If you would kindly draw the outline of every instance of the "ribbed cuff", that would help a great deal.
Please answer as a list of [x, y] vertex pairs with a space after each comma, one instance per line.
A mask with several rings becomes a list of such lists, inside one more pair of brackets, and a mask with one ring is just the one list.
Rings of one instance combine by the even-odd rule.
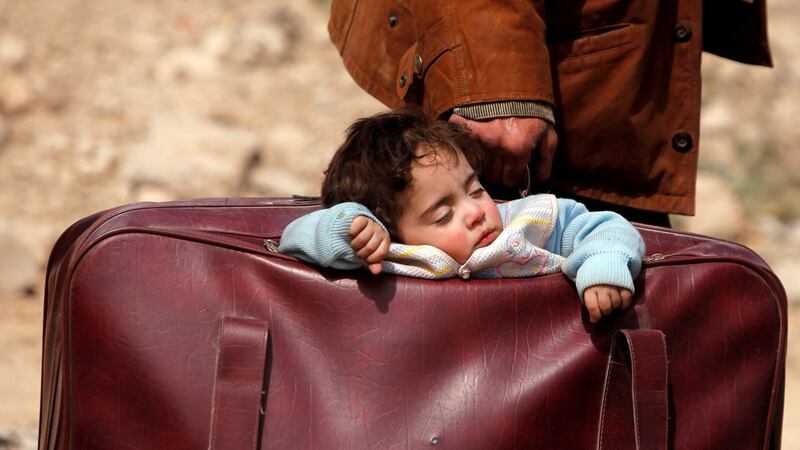
[[[354, 219], [359, 216], [365, 216], [370, 219], [383, 226], [383, 225], [367, 208], [359, 204], [351, 202], [347, 202], [335, 205], [331, 208], [335, 214], [330, 214], [323, 217], [331, 221], [328, 223], [320, 222], [314, 240], [324, 251], [320, 253], [329, 257], [318, 262], [324, 267], [331, 266], [344, 255], [353, 253], [351, 247], [349, 233], [349, 229]], [[355, 261], [363, 262], [353, 254]]]
[[603, 284], [615, 286], [627, 289], [633, 294], [634, 290], [633, 277], [627, 263], [627, 258], [620, 254], [612, 253], [594, 255], [586, 259], [578, 270], [575, 281], [577, 290], [582, 300], [584, 290], [589, 287]]
[[508, 100], [495, 102], [474, 104], [470, 105], [460, 106], [453, 109], [453, 113], [457, 114], [471, 120], [481, 120], [505, 117], [536, 117], [554, 124], [554, 115], [552, 107], [548, 104], [543, 102], [523, 100]]

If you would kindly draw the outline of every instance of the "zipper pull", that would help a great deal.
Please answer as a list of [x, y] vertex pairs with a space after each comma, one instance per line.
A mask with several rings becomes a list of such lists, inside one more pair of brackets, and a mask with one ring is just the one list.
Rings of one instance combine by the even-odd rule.
[[655, 253], [646, 257], [641, 261], [645, 262], [651, 262], [665, 259], [667, 257], [663, 254], [659, 253]]
[[266, 239], [263, 241], [263, 245], [269, 252], [274, 253], [279, 253], [278, 249], [279, 245], [276, 241], [270, 239]]

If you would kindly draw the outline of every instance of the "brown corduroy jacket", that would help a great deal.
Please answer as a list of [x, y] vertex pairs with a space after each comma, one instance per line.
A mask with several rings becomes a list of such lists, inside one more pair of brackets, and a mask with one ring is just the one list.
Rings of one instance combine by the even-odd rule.
[[530, 100], [548, 102], [555, 108], [559, 146], [548, 190], [561, 194], [576, 195], [646, 210], [693, 214], [699, 131], [701, 49], [749, 64], [771, 65], [766, 26], [766, 0], [552, 0], [333, 0], [329, 32], [348, 70], [359, 85], [389, 107], [418, 103], [430, 115], [443, 116], [456, 106], [507, 100]]

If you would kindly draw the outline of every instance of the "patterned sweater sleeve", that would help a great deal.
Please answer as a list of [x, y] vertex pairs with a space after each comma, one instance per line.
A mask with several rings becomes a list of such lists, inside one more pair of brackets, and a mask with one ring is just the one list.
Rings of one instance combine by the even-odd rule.
[[633, 280], [639, 273], [645, 250], [645, 245], [639, 233], [628, 221], [618, 214], [610, 211], [589, 212], [583, 204], [569, 199], [558, 199], [559, 213], [555, 228], [547, 244], [548, 250], [566, 257], [561, 269], [567, 276], [574, 280], [581, 299], [585, 289], [594, 285], [605, 284], [621, 287], [634, 292]]
[[348, 270], [364, 267], [364, 261], [356, 256], [350, 244], [349, 228], [355, 218], [359, 216], [365, 216], [379, 224], [383, 225], [367, 208], [360, 204], [351, 202], [346, 202], [338, 204], [326, 209], [319, 210], [296, 219], [287, 226], [282, 235], [279, 247], [280, 252], [319, 266]]

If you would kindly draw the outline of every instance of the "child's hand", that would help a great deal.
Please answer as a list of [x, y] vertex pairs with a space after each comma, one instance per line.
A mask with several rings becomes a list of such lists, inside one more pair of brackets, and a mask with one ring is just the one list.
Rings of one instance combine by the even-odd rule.
[[626, 309], [631, 305], [632, 295], [629, 290], [615, 286], [609, 285], [596, 285], [585, 289], [583, 296], [584, 303], [589, 313], [590, 322], [595, 323], [599, 321], [603, 315], [608, 315], [616, 308]]
[[381, 262], [388, 253], [390, 242], [389, 236], [386, 232], [379, 224], [364, 216], [358, 216], [353, 221], [348, 231], [351, 241], [351, 245], [357, 256], [366, 261], [369, 271], [376, 275], [380, 273], [382, 269]]

